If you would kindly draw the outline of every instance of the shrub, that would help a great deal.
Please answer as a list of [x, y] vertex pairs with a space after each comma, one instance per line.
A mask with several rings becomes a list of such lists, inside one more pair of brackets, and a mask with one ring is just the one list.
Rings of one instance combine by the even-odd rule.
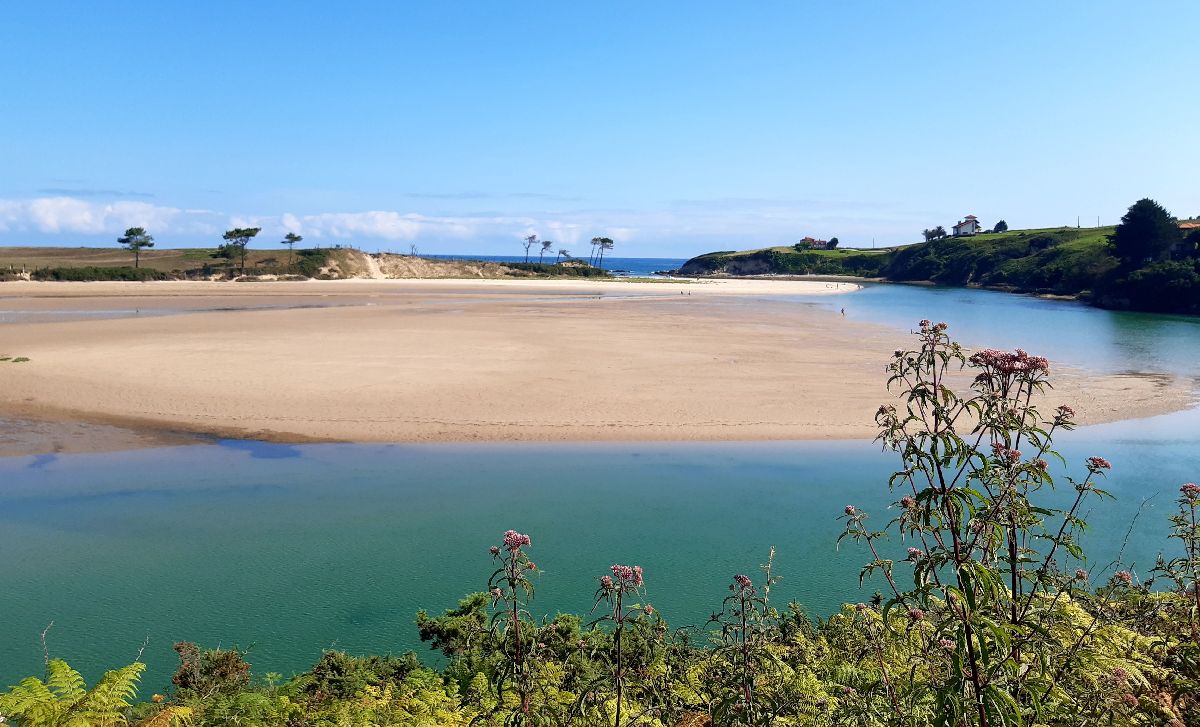
[[167, 273], [149, 268], [119, 267], [104, 267], [87, 266], [83, 267], [64, 267], [42, 268], [32, 271], [31, 276], [32, 280], [53, 281], [139, 281], [170, 280], [174, 277]]
[[608, 273], [600, 268], [574, 261], [573, 264], [566, 264], [510, 262], [501, 263], [504, 267], [514, 270], [552, 276], [579, 277], [607, 277]]
[[296, 250], [296, 268], [302, 276], [312, 278], [321, 275], [321, 269], [328, 265], [331, 253], [330, 249], [318, 248], [316, 249], [308, 249]]

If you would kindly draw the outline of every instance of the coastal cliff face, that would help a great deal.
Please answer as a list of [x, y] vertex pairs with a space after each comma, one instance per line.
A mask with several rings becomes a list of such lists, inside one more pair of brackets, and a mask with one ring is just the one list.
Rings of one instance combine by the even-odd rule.
[[764, 275], [778, 272], [778, 266], [767, 256], [761, 253], [755, 253], [747, 255], [733, 255], [726, 253], [713, 253], [688, 260], [679, 270], [680, 274], [688, 276], [722, 275], [737, 276]]

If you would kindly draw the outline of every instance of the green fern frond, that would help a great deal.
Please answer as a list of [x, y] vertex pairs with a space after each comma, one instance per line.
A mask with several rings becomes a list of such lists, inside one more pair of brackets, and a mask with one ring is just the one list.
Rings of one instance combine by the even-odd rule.
[[29, 676], [0, 697], [0, 714], [22, 717], [24, 721], [31, 725], [54, 724], [62, 707], [52, 691], [39, 678]]
[[80, 702], [78, 712], [87, 716], [91, 724], [97, 727], [106, 727], [123, 723], [123, 712], [136, 696], [138, 681], [146, 666], [142, 663], [136, 662], [123, 668], [107, 672]]
[[145, 667], [141, 662], [106, 673], [92, 690], [88, 690], [82, 676], [64, 661], [55, 659], [48, 663], [46, 683], [35, 677], [27, 678], [0, 696], [0, 714], [11, 717], [23, 727], [114, 727], [125, 724], [124, 712], [136, 695], [137, 684]]
[[54, 697], [59, 701], [74, 702], [81, 698], [86, 692], [86, 683], [82, 675], [63, 660], [59, 659], [53, 659], [48, 662], [47, 669], [47, 677], [46, 685], [50, 691], [54, 693]]

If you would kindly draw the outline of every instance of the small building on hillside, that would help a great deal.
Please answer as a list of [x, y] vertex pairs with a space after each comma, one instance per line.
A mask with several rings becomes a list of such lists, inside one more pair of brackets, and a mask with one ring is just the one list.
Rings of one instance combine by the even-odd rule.
[[967, 215], [963, 220], [953, 226], [953, 236], [958, 236], [973, 235], [983, 231], [975, 215]]
[[806, 236], [795, 246], [799, 249], [811, 249], [820, 250], [829, 249], [829, 241], [825, 240], [816, 239], [810, 236]]

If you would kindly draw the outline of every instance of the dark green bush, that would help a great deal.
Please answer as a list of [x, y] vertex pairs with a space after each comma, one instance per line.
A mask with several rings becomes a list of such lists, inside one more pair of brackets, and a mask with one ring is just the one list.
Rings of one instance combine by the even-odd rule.
[[578, 277], [604, 277], [609, 274], [600, 268], [577, 263], [569, 265], [545, 263], [504, 262], [504, 267], [525, 272], [529, 272], [553, 276]]
[[161, 271], [148, 268], [120, 267], [104, 267], [86, 266], [84, 267], [65, 267], [43, 268], [35, 270], [31, 273], [31, 278], [35, 280], [50, 281], [146, 281], [175, 279], [172, 275]]
[[401, 657], [387, 656], [375, 656], [358, 657], [335, 651], [327, 651], [308, 673], [297, 678], [295, 685], [301, 692], [321, 700], [336, 699], [350, 699], [363, 693], [366, 687], [383, 687], [387, 685], [398, 686], [411, 673], [421, 668], [419, 660], [411, 651]]

